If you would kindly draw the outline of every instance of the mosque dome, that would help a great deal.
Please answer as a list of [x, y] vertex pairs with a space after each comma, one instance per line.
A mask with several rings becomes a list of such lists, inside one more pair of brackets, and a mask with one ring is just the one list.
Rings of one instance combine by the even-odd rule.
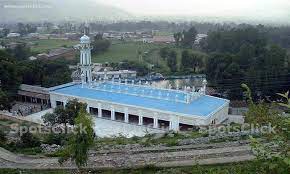
[[80, 42], [83, 43], [89, 43], [90, 42], [90, 38], [86, 35], [84, 35], [80, 38]]

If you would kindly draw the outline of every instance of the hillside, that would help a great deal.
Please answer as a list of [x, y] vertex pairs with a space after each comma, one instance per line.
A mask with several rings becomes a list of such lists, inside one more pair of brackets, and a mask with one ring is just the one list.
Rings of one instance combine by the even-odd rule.
[[61, 0], [63, 1], [55, 0], [45, 0], [39, 1], [33, 0], [17, 1], [14, 0], [10, 1], [0, 1], [0, 21], [8, 22], [15, 21], [21, 22], [46, 21], [51, 21], [74, 20], [94, 20], [92, 19], [107, 20], [129, 19], [133, 17], [128, 13], [118, 8], [105, 5], [99, 4], [91, 0], [81, 0], [83, 1], [75, 0]]

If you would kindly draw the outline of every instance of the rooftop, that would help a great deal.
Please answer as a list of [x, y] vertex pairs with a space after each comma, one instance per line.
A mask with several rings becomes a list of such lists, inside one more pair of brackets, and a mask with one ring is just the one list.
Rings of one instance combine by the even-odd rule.
[[110, 82], [104, 82], [92, 87], [83, 86], [80, 84], [75, 84], [71, 83], [69, 84], [56, 87], [50, 89], [51, 92], [72, 97], [78, 97], [109, 102], [114, 103], [142, 108], [147, 108], [170, 113], [181, 114], [185, 116], [192, 116], [207, 117], [215, 112], [225, 105], [229, 103], [229, 101], [224, 99], [214, 97], [206, 95], [201, 95], [195, 98], [191, 101], [189, 103], [183, 102], [184, 97], [188, 95], [187, 93], [183, 91], [160, 89], [155, 88], [148, 86], [135, 85], [127, 84], [121, 84]]

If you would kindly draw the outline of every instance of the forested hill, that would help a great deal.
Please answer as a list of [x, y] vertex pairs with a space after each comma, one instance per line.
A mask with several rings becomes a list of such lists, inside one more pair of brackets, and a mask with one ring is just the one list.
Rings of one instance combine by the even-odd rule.
[[[254, 97], [258, 98], [262, 96], [275, 96], [276, 93], [289, 91], [290, 85], [289, 81], [290, 75], [289, 63], [290, 58], [285, 48], [289, 48], [289, 42], [287, 39], [288, 35], [283, 32], [268, 32], [268, 30], [262, 26], [256, 26], [258, 27], [238, 28], [209, 32], [207, 38], [203, 43], [203, 48], [209, 55], [206, 66], [206, 72], [208, 79], [215, 88], [222, 92], [226, 93], [230, 99], [240, 99], [243, 95], [241, 85], [243, 83], [247, 83], [252, 90]], [[276, 38], [272, 40], [273, 36], [281, 36], [282, 39]], [[274, 31], [279, 31], [278, 29]]]
[[129, 19], [133, 17], [130, 14], [120, 9], [113, 7], [99, 4], [91, 0], [44, 0], [40, 1], [32, 0], [19, 1], [13, 0], [8, 1], [0, 1], [0, 21], [9, 22], [13, 22], [17, 21], [22, 22], [48, 21], [78, 20], [108, 20]]

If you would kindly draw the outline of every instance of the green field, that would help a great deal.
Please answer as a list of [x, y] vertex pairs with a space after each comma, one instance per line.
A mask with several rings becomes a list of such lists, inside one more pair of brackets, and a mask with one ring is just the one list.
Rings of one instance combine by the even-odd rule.
[[119, 62], [125, 60], [139, 60], [138, 51], [141, 51], [142, 55], [144, 56], [157, 49], [162, 48], [162, 45], [158, 44], [146, 44], [139, 42], [123, 42], [119, 43], [113, 43], [109, 49], [109, 50], [104, 53], [96, 55], [93, 55], [92, 60], [92, 61], [97, 63], [112, 62]]
[[31, 48], [32, 51], [35, 52], [40, 52], [38, 53], [46, 52], [52, 49], [54, 49], [65, 46], [68, 47], [70, 47], [74, 45], [78, 44], [78, 41], [65, 40], [51, 39], [47, 39], [43, 40], [39, 40], [31, 41], [34, 45]]
[[[113, 43], [107, 51], [101, 54], [95, 55], [93, 55], [92, 60], [95, 63], [102, 63], [106, 62], [111, 63], [117, 63], [126, 60], [135, 61], [139, 61], [140, 59], [138, 55], [138, 51], [141, 51], [143, 61], [155, 65], [155, 71], [158, 72], [166, 74], [171, 72], [170, 71], [170, 70], [166, 62], [167, 61], [162, 58], [161, 58], [159, 53], [161, 48], [166, 47], [168, 47], [177, 52], [177, 59], [178, 65], [179, 65], [181, 61], [181, 56], [183, 50], [185, 50], [181, 48], [177, 48], [175, 45], [163, 44], [145, 43], [137, 42], [116, 42], [118, 43]], [[199, 51], [196, 51], [189, 49], [188, 50], [197, 54], [201, 54], [204, 58], [206, 58], [206, 54]]]

